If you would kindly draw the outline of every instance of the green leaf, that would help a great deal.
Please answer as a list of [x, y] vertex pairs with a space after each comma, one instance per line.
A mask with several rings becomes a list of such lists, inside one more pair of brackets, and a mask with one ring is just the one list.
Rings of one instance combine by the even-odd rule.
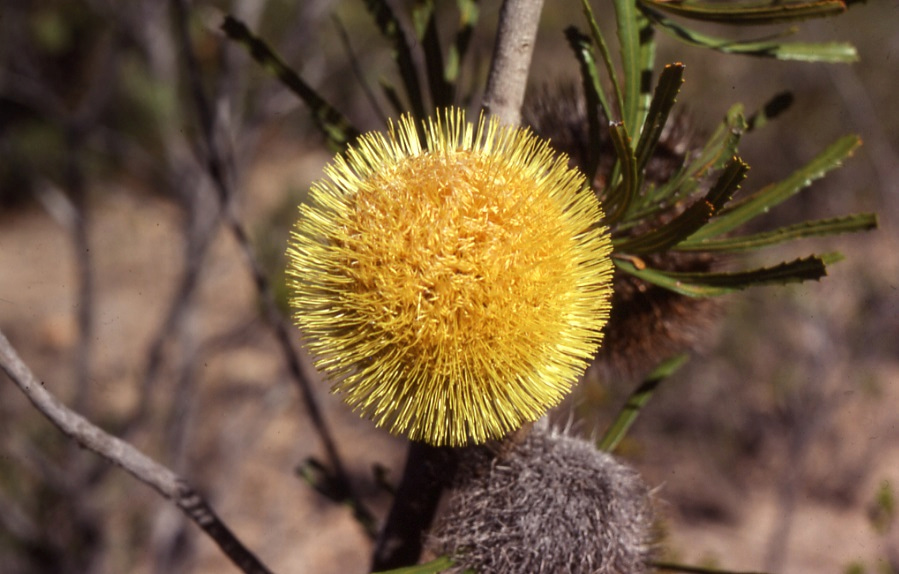
[[734, 157], [724, 169], [715, 184], [703, 198], [694, 202], [678, 216], [656, 229], [635, 237], [615, 243], [615, 251], [631, 254], [643, 254], [663, 251], [676, 245], [705, 225], [730, 199], [746, 176], [749, 166], [739, 158]]
[[651, 23], [641, 12], [637, 10], [636, 15], [640, 44], [639, 59], [639, 84], [640, 88], [637, 109], [636, 123], [633, 129], [638, 129], [644, 125], [646, 116], [653, 95], [652, 84], [653, 73], [655, 68], [655, 61], [656, 49], [654, 28]]
[[762, 572], [735, 571], [713, 568], [680, 564], [676, 563], [659, 561], [655, 561], [650, 563], [654, 570], [673, 572], [679, 572], [689, 574], [767, 574]]
[[795, 33], [797, 29], [793, 28], [773, 36], [748, 40], [737, 40], [712, 36], [697, 31], [680, 24], [666, 17], [657, 11], [649, 9], [644, 5], [641, 10], [651, 21], [671, 36], [689, 45], [711, 49], [724, 53], [773, 58], [781, 60], [796, 60], [812, 62], [839, 63], [846, 63], [858, 61], [857, 51], [851, 44], [834, 42], [828, 43], [792, 43], [780, 41], [776, 38]]
[[642, 17], [637, 13], [635, 0], [613, 0], [616, 14], [617, 31], [619, 38], [624, 80], [623, 94], [624, 100], [621, 104], [621, 113], [624, 124], [629, 131], [636, 132], [640, 125], [639, 118], [640, 113], [639, 106], [641, 91], [642, 61], [641, 57], [640, 24]]
[[607, 72], [609, 76], [618, 105], [619, 114], [615, 116], [607, 101], [602, 90], [600, 85], [597, 91], [605, 101], [604, 108], [604, 112], [608, 121], [612, 121], [616, 118], [621, 119], [623, 113], [624, 99], [616, 70], [607, 44], [594, 16], [588, 0], [582, 0], [582, 6], [585, 17], [590, 27], [593, 40], [599, 49]]
[[341, 151], [360, 134], [349, 120], [300, 78], [298, 74], [285, 64], [281, 58], [264, 42], [253, 34], [244, 23], [229, 15], [227, 15], [221, 27], [228, 37], [242, 45], [254, 59], [267, 71], [279, 79], [284, 85], [298, 96], [311, 110], [314, 121], [327, 138], [329, 145], [337, 151]]
[[389, 4], [386, 0], [364, 0], [365, 6], [373, 17], [381, 33], [392, 46], [393, 56], [405, 88], [413, 115], [418, 118], [426, 118], [425, 107], [421, 87], [412, 52], [412, 44], [408, 41], [399, 21]]
[[794, 99], [792, 93], [785, 91], [777, 94], [773, 97], [760, 109], [750, 116], [747, 120], [747, 131], [752, 131], [764, 127], [767, 123], [786, 111], [792, 106]]
[[633, 224], [653, 215], [661, 204], [670, 204], [693, 193], [697, 189], [700, 180], [710, 172], [719, 168], [736, 155], [739, 142], [746, 129], [746, 123], [743, 117], [743, 108], [741, 104], [736, 104], [728, 110], [725, 118], [697, 155], [683, 168], [669, 180], [647, 194], [641, 204], [643, 208], [628, 214], [626, 223]]
[[459, 79], [461, 64], [467, 53], [473, 31], [479, 17], [478, 0], [456, 0], [457, 7], [460, 19], [458, 29], [454, 36], [453, 42], [450, 44], [447, 55], [447, 62], [445, 68], [445, 79], [453, 85], [454, 89], [458, 89], [457, 83]]
[[673, 2], [669, 0], [637, 0], [644, 5], [674, 15], [696, 20], [734, 25], [767, 25], [837, 15], [846, 11], [847, 7], [845, 0], [808, 0], [796, 2], [784, 2], [779, 0], [714, 2]]
[[672, 272], [649, 268], [638, 258], [615, 257], [614, 262], [619, 269], [645, 281], [684, 295], [695, 297], [707, 297], [723, 295], [745, 289], [749, 287], [776, 284], [785, 284], [810, 280], [817, 280], [826, 275], [826, 265], [837, 260], [838, 255], [825, 255], [823, 256], [811, 256], [772, 266], [737, 272], [717, 272], [695, 273]]
[[637, 171], [637, 164], [632, 142], [623, 123], [619, 122], [611, 124], [609, 128], [612, 142], [621, 168], [621, 180], [604, 200], [604, 204], [607, 211], [605, 221], [610, 225], [622, 218], [627, 212], [636, 196], [639, 185], [639, 175]]
[[426, 75], [433, 105], [440, 108], [452, 105], [455, 95], [453, 85], [447, 80], [443, 54], [437, 24], [437, 18], [433, 0], [419, 0], [413, 8], [413, 20], [416, 24], [416, 32], [424, 50]]
[[607, 431], [597, 445], [597, 449], [609, 452], [614, 451], [628, 432], [643, 408], [648, 402], [660, 384], [682, 367], [690, 357], [686, 354], [681, 354], [661, 362], [634, 391], [630, 396]]
[[601, 106], [605, 117], [609, 117], [609, 105], [601, 86], [589, 37], [582, 34], [572, 25], [565, 30], [566, 37], [580, 66], [587, 113], [589, 141], [588, 156], [583, 170], [589, 182], [594, 181], [599, 163], [600, 153], [601, 130], [606, 129], [601, 124], [599, 111]]
[[851, 135], [841, 138], [827, 148], [807, 164], [794, 172], [784, 180], [766, 187], [727, 208], [711, 222], [696, 233], [690, 240], [701, 240], [717, 236], [730, 231], [788, 199], [834, 168], [838, 167], [862, 142], [857, 136]]
[[666, 65], [661, 74], [652, 99], [649, 108], [635, 151], [638, 171], [643, 171], [656, 148], [676, 99], [683, 81], [683, 75], [685, 66], [681, 63]]
[[454, 566], [454, 562], [447, 556], [443, 556], [424, 564], [398, 568], [387, 571], [382, 571], [374, 574], [438, 574]]
[[825, 236], [871, 230], [877, 228], [877, 219], [875, 214], [867, 213], [827, 219], [808, 221], [780, 228], [772, 231], [745, 236], [695, 241], [691, 239], [677, 245], [675, 249], [679, 251], [726, 252], [739, 252], [752, 250], [793, 240], [818, 236]]

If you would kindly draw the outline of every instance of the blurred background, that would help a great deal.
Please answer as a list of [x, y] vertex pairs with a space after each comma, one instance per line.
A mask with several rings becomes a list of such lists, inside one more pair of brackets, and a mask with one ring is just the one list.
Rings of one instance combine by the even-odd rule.
[[[182, 20], [177, 2], [85, 0], [4, 0], [0, 13], [0, 327], [33, 370], [66, 404], [165, 463], [197, 485], [228, 524], [275, 572], [366, 572], [373, 544], [348, 509], [321, 495], [298, 475], [304, 459], [326, 457], [270, 323], [242, 245], [221, 215], [221, 193], [204, 160], [211, 146], [222, 160], [228, 208], [248, 233], [253, 255], [286, 314], [283, 248], [299, 202], [331, 156], [304, 106], [218, 30], [224, 14], [232, 13], [267, 40], [299, 74], [364, 130], [384, 125], [360, 82], [396, 81], [389, 51], [362, 2], [355, 0], [193, 2]], [[899, 259], [899, 114], [895, 109], [899, 55], [899, 3], [875, 0], [834, 19], [803, 24], [800, 39], [852, 41], [862, 57], [855, 65], [806, 64], [723, 55], [685, 46], [659, 33], [658, 63], [685, 62], [687, 80], [678, 103], [698, 133], [709, 133], [737, 101], [753, 111], [784, 89], [796, 98], [790, 111], [744, 138], [740, 151], [752, 168], [744, 189], [753, 190], [786, 176], [843, 134], [858, 133], [865, 144], [845, 165], [763, 219], [767, 226], [870, 210], [879, 213], [879, 231], [803, 243], [765, 254], [759, 264], [838, 250], [847, 256], [819, 283], [752, 290], [726, 298], [721, 321], [686, 367], [661, 387], [619, 452], [657, 489], [664, 558], [739, 571], [899, 573]], [[0, 378], [0, 571], [5, 573], [216, 572], [234, 569], [207, 538], [146, 486], [66, 440], [5, 378]], [[380, 519], [391, 502], [376, 476], [395, 482], [401, 474], [404, 444], [355, 416], [321, 383], [312, 387], [356, 488]], [[576, 82], [579, 72], [562, 33], [568, 24], [583, 26], [577, 1], [547, 2], [531, 76], [534, 86]], [[635, 383], [589, 379], [557, 416], [588, 434], [602, 432]], [[484, 85], [499, 1], [484, 0], [462, 83]], [[209, 97], [210, 139], [194, 101], [198, 85]], [[601, 23], [612, 21], [607, 3], [593, 2]], [[742, 32], [709, 25], [708, 32], [739, 37]], [[195, 70], [186, 57], [185, 41], [196, 55]], [[319, 381], [302, 354], [304, 372]]]

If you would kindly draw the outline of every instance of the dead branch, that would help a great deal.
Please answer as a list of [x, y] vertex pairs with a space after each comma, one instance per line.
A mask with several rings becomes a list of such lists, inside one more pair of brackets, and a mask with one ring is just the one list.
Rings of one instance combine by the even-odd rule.
[[187, 517], [208, 534], [239, 569], [248, 574], [267, 574], [271, 572], [251, 551], [247, 549], [216, 514], [203, 497], [199, 495], [189, 483], [166, 467], [158, 463], [128, 443], [110, 435], [61, 403], [35, 376], [14, 350], [4, 334], [0, 331], [0, 366], [37, 409], [66, 435], [81, 445], [120, 467], [176, 504]]

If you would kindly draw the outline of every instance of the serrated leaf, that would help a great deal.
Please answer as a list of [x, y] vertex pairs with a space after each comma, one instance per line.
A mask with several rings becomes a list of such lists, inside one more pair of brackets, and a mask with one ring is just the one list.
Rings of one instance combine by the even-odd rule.
[[730, 199], [746, 176], [749, 166], [739, 158], [734, 157], [724, 169], [715, 184], [703, 198], [696, 201], [675, 218], [656, 229], [635, 237], [624, 240], [615, 245], [616, 251], [631, 254], [643, 254], [663, 251], [676, 245], [707, 223]]
[[826, 275], [826, 264], [835, 260], [832, 256], [811, 256], [784, 263], [778, 265], [737, 272], [717, 272], [695, 273], [672, 272], [653, 269], [640, 264], [635, 264], [635, 259], [618, 257], [613, 259], [616, 267], [636, 277], [674, 292], [693, 297], [711, 297], [736, 292], [750, 287], [777, 284], [785, 284], [810, 280], [817, 280]]
[[599, 163], [601, 132], [600, 107], [607, 118], [610, 110], [604, 93], [601, 86], [589, 37], [585, 36], [572, 26], [565, 30], [565, 34], [579, 64], [581, 73], [587, 113], [589, 143], [587, 160], [583, 170], [589, 182], [594, 181]]
[[638, 100], [636, 122], [634, 130], [640, 129], [644, 125], [653, 93], [652, 86], [653, 75], [655, 68], [656, 45], [655, 40], [655, 30], [651, 23], [640, 11], [636, 11], [635, 17], [638, 29], [638, 35], [640, 43], [639, 60], [639, 84], [640, 88]]
[[607, 121], [612, 121], [616, 119], [621, 120], [622, 118], [624, 99], [616, 70], [607, 44], [590, 7], [588, 0], [582, 0], [582, 8], [586, 19], [590, 28], [593, 40], [600, 52], [606, 71], [609, 76], [618, 107], [618, 115], [614, 114], [603, 92], [601, 85], [598, 86], [598, 92], [606, 102], [603, 105]]
[[650, 206], [628, 215], [627, 222], [637, 221], [651, 214], [650, 212], [657, 210], [657, 205], [672, 202], [689, 195], [698, 187], [698, 182], [710, 172], [716, 170], [737, 154], [737, 146], [746, 129], [746, 123], [743, 117], [743, 105], [735, 104], [727, 112], [725, 118], [697, 155], [693, 158], [669, 180], [651, 192], [643, 203]]
[[378, 572], [372, 574], [438, 574], [454, 566], [454, 562], [447, 556], [442, 556], [427, 563]]
[[785, 91], [777, 94], [767, 101], [763, 107], [753, 114], [747, 120], [747, 131], [752, 131], [764, 127], [767, 123], [786, 111], [792, 106], [794, 99], [792, 93]]
[[811, 0], [796, 2], [786, 2], [775, 0], [741, 2], [737, 1], [725, 2], [672, 2], [668, 0], [637, 0], [644, 5], [674, 15], [695, 20], [736, 25], [768, 25], [838, 15], [847, 9], [845, 0]]
[[229, 38], [241, 44], [256, 62], [273, 75], [286, 87], [299, 97], [310, 109], [315, 123], [327, 138], [330, 147], [337, 151], [343, 151], [349, 143], [358, 136], [359, 132], [343, 114], [330, 104], [310, 86], [275, 53], [267, 44], [252, 33], [244, 23], [228, 14], [220, 27]]
[[674, 105], [681, 86], [683, 82], [683, 75], [685, 66], [681, 63], [673, 63], [665, 66], [661, 74], [652, 99], [649, 108], [635, 151], [638, 171], [643, 170], [652, 156], [662, 134], [671, 110]]
[[781, 41], [777, 38], [797, 32], [794, 28], [773, 36], [748, 40], [737, 40], [712, 36], [692, 29], [666, 17], [657, 11], [641, 6], [643, 13], [664, 31], [676, 39], [689, 45], [706, 48], [724, 53], [773, 58], [781, 60], [792, 60], [829, 63], [850, 63], [858, 60], [857, 50], [851, 44], [835, 42], [825, 43], [797, 43]]
[[753, 250], [793, 240], [818, 236], [826, 236], [872, 230], [877, 227], [877, 219], [875, 214], [867, 213], [812, 221], [808, 221], [784, 227], [771, 231], [745, 236], [695, 241], [689, 240], [677, 245], [675, 249], [679, 251], [727, 252], [740, 252]]
[[624, 123], [618, 122], [610, 124], [609, 131], [621, 171], [621, 178], [619, 182], [613, 189], [612, 193], [605, 198], [604, 203], [607, 211], [605, 220], [609, 226], [616, 222], [626, 214], [636, 196], [639, 185], [639, 176], [637, 170], [637, 164], [632, 143]]
[[408, 41], [399, 21], [389, 4], [384, 0], [364, 0], [365, 6], [374, 19], [379, 30], [392, 47], [392, 54], [395, 61], [407, 95], [412, 112], [418, 118], [426, 118], [424, 100], [419, 79], [412, 52], [412, 44]]
[[623, 101], [620, 109], [624, 124], [629, 132], [636, 133], [639, 128], [639, 106], [641, 90], [642, 63], [641, 58], [641, 43], [639, 35], [641, 15], [637, 12], [635, 0], [613, 0], [615, 10], [623, 72]]
[[682, 367], [690, 357], [686, 354], [682, 354], [661, 362], [635, 390], [631, 395], [597, 445], [598, 449], [607, 452], [613, 452], [624, 438], [643, 408], [648, 402], [660, 384]]
[[690, 240], [699, 240], [711, 238], [730, 231], [788, 199], [834, 168], [838, 167], [862, 142], [857, 136], [844, 136], [827, 148], [807, 164], [795, 171], [786, 179], [766, 187], [727, 208], [717, 217], [693, 236]]

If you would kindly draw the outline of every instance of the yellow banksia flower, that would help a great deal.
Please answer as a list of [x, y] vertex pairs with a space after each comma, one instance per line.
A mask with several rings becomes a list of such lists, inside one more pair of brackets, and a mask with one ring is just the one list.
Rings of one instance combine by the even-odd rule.
[[390, 126], [389, 134], [369, 133], [324, 169], [326, 177], [311, 185], [309, 204], [303, 205], [288, 247], [291, 305], [318, 368], [324, 371], [351, 407], [393, 432], [436, 445], [457, 446], [497, 439], [544, 414], [566, 395], [600, 346], [602, 328], [608, 317], [612, 268], [608, 232], [600, 223], [603, 212], [581, 174], [527, 130], [500, 126], [496, 119], [467, 122], [463, 111], [450, 109], [423, 123], [423, 142], [411, 115]]

